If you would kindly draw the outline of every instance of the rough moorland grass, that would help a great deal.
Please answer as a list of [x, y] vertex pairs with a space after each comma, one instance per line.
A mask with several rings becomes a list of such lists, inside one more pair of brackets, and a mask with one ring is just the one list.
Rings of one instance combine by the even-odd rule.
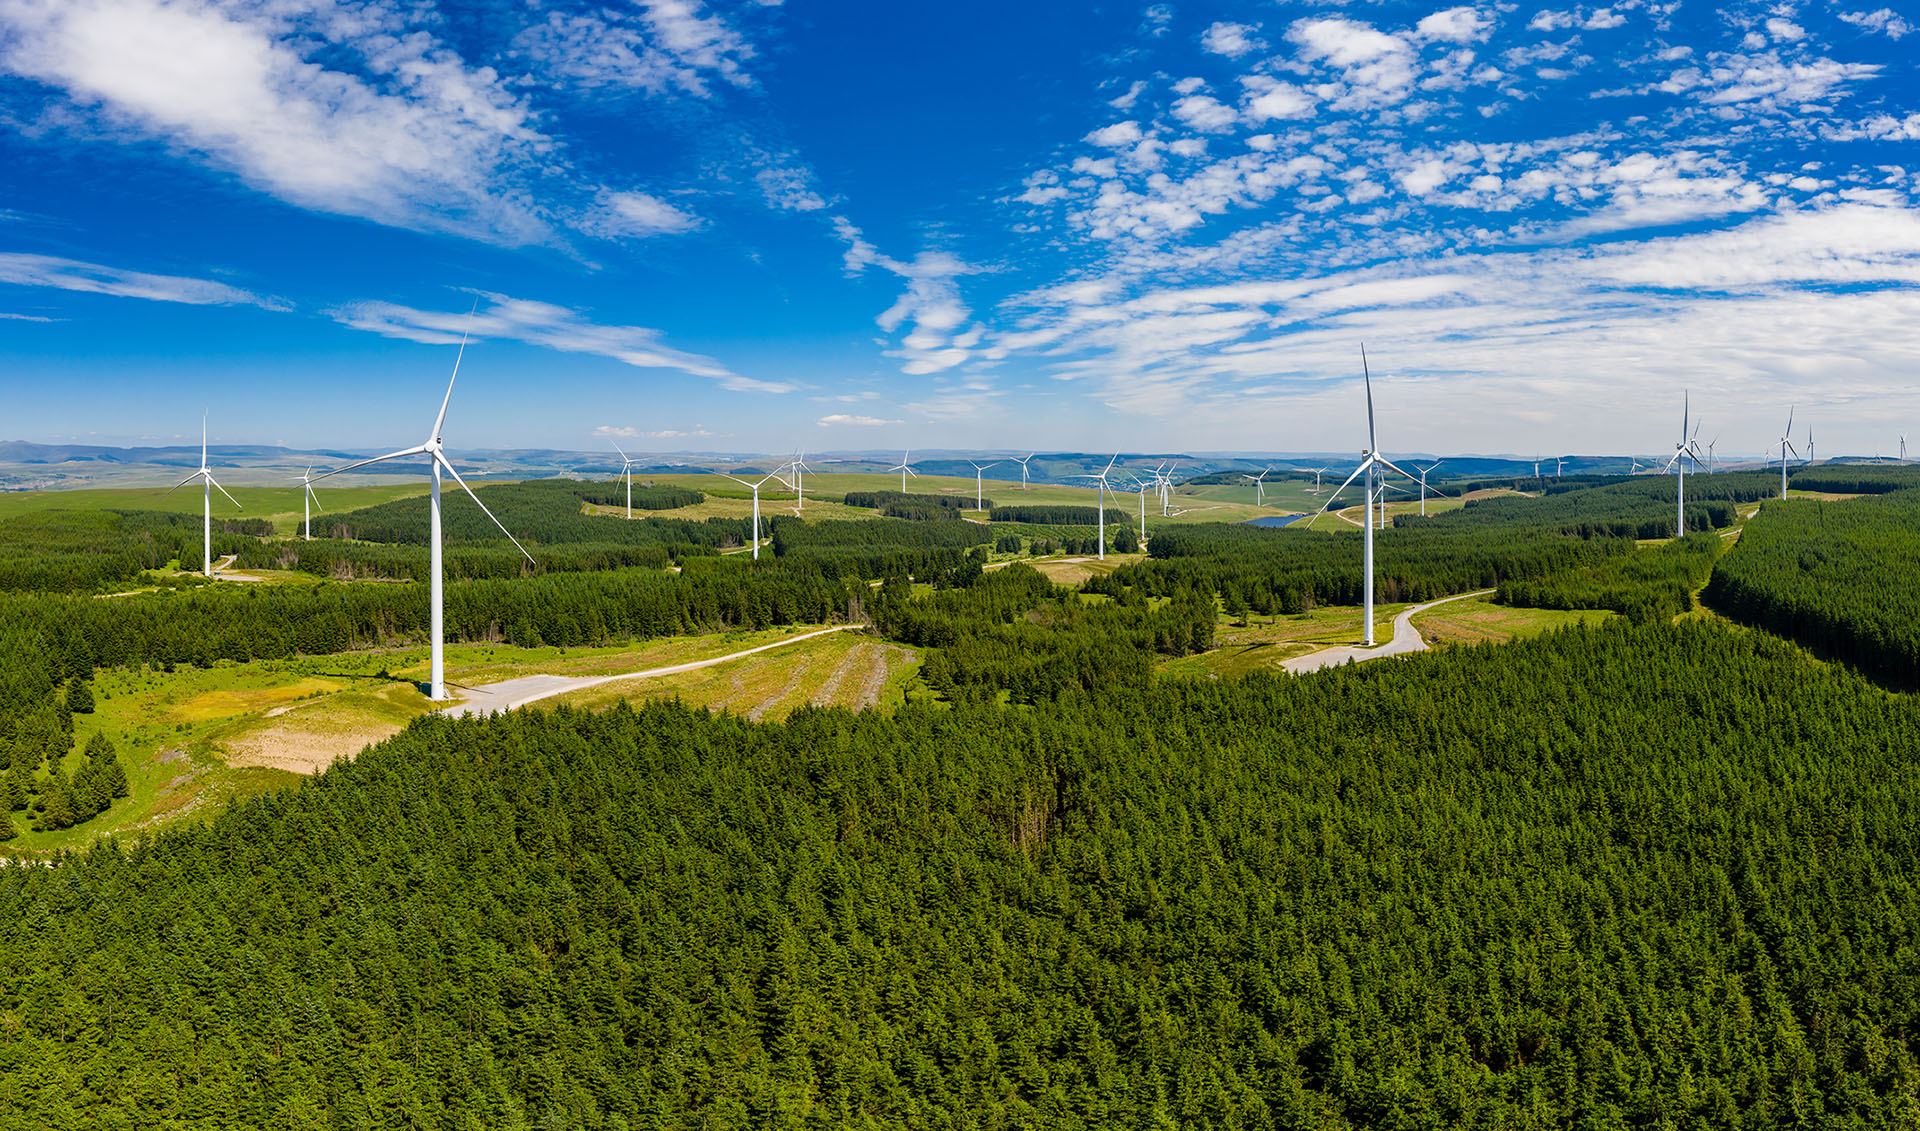
[[1490, 595], [1450, 602], [1414, 616], [1413, 624], [1432, 645], [1498, 643], [1536, 635], [1572, 624], [1596, 624], [1619, 615], [1605, 610], [1563, 610], [1508, 607], [1494, 604]]

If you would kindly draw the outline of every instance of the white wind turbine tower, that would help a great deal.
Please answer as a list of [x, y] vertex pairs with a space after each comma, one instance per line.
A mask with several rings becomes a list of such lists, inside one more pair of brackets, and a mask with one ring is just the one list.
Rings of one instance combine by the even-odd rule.
[[1790, 452], [1797, 457], [1798, 453], [1791, 444], [1790, 439], [1791, 427], [1794, 411], [1794, 406], [1790, 406], [1790, 412], [1786, 430], [1780, 440], [1781, 448], [1781, 492], [1780, 497], [1783, 501], [1787, 496], [1788, 466], [1788, 456]]
[[1367, 499], [1366, 520], [1363, 524], [1363, 609], [1364, 645], [1371, 646], [1375, 643], [1374, 620], [1374, 542], [1373, 501], [1381, 493], [1376, 485], [1380, 480], [1380, 468], [1388, 469], [1411, 480], [1416, 478], [1379, 455], [1375, 439], [1374, 415], [1370, 381], [1370, 371], [1362, 348], [1368, 419], [1368, 447], [1363, 450], [1360, 464], [1341, 486], [1329, 496], [1315, 516], [1323, 513], [1345, 488], [1364, 475], [1364, 491]]
[[1688, 434], [1689, 408], [1688, 394], [1683, 390], [1683, 429], [1673, 457], [1668, 461], [1667, 468], [1677, 474], [1676, 537], [1684, 538], [1686, 534], [1684, 518], [1684, 486], [1686, 463], [1690, 460], [1699, 466], [1702, 462], [1695, 441], [1700, 425], [1693, 425], [1693, 435]]
[[902, 463], [888, 469], [888, 471], [899, 471], [901, 475], [901, 493], [906, 494], [908, 475], [918, 477], [918, 473], [911, 468], [909, 461], [910, 448], [903, 455]]
[[1264, 505], [1263, 486], [1264, 475], [1270, 473], [1272, 469], [1269, 464], [1258, 476], [1251, 476], [1243, 474], [1242, 478], [1256, 485], [1256, 505]]
[[1427, 477], [1430, 472], [1440, 466], [1443, 461], [1436, 461], [1420, 471], [1419, 479], [1420, 487], [1420, 513], [1423, 518], [1427, 515], [1426, 505]]
[[968, 461], [976, 470], [976, 511], [983, 510], [983, 473], [985, 469], [995, 466], [1004, 461], [993, 461], [983, 465], [973, 461]]
[[211, 559], [211, 491], [217, 488], [239, 509], [245, 509], [215, 481], [207, 464], [207, 429], [206, 416], [203, 412], [203, 444], [201, 464], [197, 471], [169, 490], [168, 494], [199, 479], [203, 481], [203, 575], [212, 578]]
[[305, 520], [303, 524], [304, 541], [311, 541], [311, 513], [313, 509], [325, 509], [319, 506], [312, 484], [314, 478], [312, 474], [313, 468], [310, 466], [307, 472], [296, 480], [303, 485], [303, 502], [305, 506]]
[[1563, 473], [1565, 460], [1564, 457], [1556, 457], [1556, 480], [1563, 478]]
[[1906, 438], [1904, 434], [1899, 436], [1900, 452], [1899, 461], [1903, 464], [1907, 462], [1906, 447]]
[[632, 506], [631, 502], [632, 488], [632, 467], [636, 461], [627, 456], [615, 441], [610, 441], [623, 460], [622, 473], [626, 480], [626, 518], [632, 519]]
[[1151, 481], [1136, 475], [1132, 477], [1132, 484], [1137, 490], [1139, 494], [1140, 516], [1140, 537], [1143, 545], [1146, 540], [1146, 494]]
[[792, 486], [775, 471], [767, 475], [757, 482], [752, 482], [724, 473], [719, 473], [724, 477], [748, 487], [752, 490], [753, 506], [752, 557], [756, 562], [760, 555], [760, 506], [759, 491], [766, 483], [777, 479], [785, 486]]
[[1707, 448], [1707, 468], [1710, 475], [1715, 473], [1716, 463], [1715, 447], [1717, 444], [1717, 440], [1721, 437], [1716, 436], [1714, 440], [1710, 442]]
[[1315, 485], [1316, 490], [1321, 487], [1321, 478], [1328, 469], [1327, 466], [1314, 470], [1316, 478]]
[[1091, 478], [1097, 481], [1098, 489], [1097, 521], [1098, 525], [1097, 558], [1104, 561], [1104, 498], [1106, 493], [1112, 489], [1107, 477], [1119, 457], [1117, 452], [1100, 474], [1083, 474], [1068, 476], [1074, 478]]
[[812, 469], [804, 461], [804, 452], [797, 452], [788, 465], [794, 477], [791, 485], [796, 492], [796, 503], [795, 508], [796, 514], [804, 509], [804, 473]]
[[532, 557], [462, 479], [445, 454], [442, 433], [466, 340], [464, 333], [442, 405], [425, 441], [415, 446], [346, 465], [323, 474], [319, 479], [380, 462], [424, 456], [428, 458], [431, 487], [429, 498], [431, 659], [428, 698], [433, 701], [449, 700], [444, 677], [444, 600], [442, 526], [442, 475], [450, 476], [524, 555], [531, 565]]
[[1037, 451], [1024, 459], [1010, 460], [1020, 465], [1022, 477], [1021, 486], [1022, 491], [1029, 490], [1029, 461], [1037, 456]]
[[1815, 464], [1814, 443], [1810, 428], [1807, 434], [1807, 440], [1806, 465], [1811, 466]]

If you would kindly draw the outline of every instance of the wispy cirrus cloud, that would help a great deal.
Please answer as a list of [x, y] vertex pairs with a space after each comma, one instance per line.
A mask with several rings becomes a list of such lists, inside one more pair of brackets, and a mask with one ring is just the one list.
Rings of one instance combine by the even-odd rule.
[[875, 427], [902, 424], [902, 420], [890, 420], [871, 416], [843, 414], [832, 414], [822, 417], [816, 421], [817, 426], [825, 428], [845, 426], [858, 427]]
[[[267, 297], [220, 282], [196, 278], [140, 272], [58, 257], [21, 253], [0, 253], [0, 283], [196, 305], [250, 305], [277, 310], [289, 309], [283, 300]], [[32, 321], [31, 316], [12, 316]]]
[[340, 324], [390, 337], [431, 344], [455, 344], [468, 334], [471, 340], [496, 339], [512, 340], [559, 351], [597, 355], [636, 367], [673, 370], [712, 380], [728, 390], [773, 393], [792, 392], [797, 386], [736, 375], [714, 359], [666, 346], [663, 332], [648, 327], [595, 323], [576, 311], [552, 304], [485, 292], [482, 303], [470, 314], [457, 311], [429, 311], [381, 301], [351, 303], [329, 312]]

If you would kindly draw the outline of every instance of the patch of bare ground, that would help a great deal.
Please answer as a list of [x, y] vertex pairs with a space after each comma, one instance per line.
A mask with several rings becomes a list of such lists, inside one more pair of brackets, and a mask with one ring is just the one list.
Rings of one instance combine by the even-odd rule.
[[879, 705], [893, 660], [905, 665], [918, 658], [911, 649], [897, 646], [875, 643], [863, 643], [861, 647], [865, 652], [867, 663], [858, 696], [850, 706], [855, 710], [865, 710]]
[[384, 740], [402, 729], [400, 725], [367, 721], [344, 725], [317, 717], [296, 716], [231, 741], [225, 760], [232, 767], [257, 766], [308, 774], [324, 769], [337, 759], [353, 756], [370, 744]]
[[835, 665], [824, 681], [811, 698], [811, 704], [818, 706], [829, 706], [835, 703], [841, 688], [855, 668], [865, 657], [868, 650], [875, 646], [869, 641], [862, 641], [847, 651]]

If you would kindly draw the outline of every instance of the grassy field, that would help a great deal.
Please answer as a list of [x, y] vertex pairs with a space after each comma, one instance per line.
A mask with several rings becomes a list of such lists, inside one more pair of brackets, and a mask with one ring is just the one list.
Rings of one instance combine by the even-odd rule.
[[[46, 510], [143, 510], [199, 514], [204, 503], [198, 486], [167, 494], [165, 488], [133, 488], [0, 492], [0, 519]], [[298, 487], [270, 488], [229, 487], [241, 510], [215, 492], [214, 517], [268, 518], [281, 533], [296, 534], [303, 519], [302, 494]], [[322, 533], [325, 516], [426, 493], [428, 486], [424, 482], [332, 488], [323, 482], [315, 488], [324, 511], [314, 514], [315, 534]]]
[[[27, 832], [20, 814], [13, 819], [22, 835], [0, 847], [0, 855], [32, 856], [86, 844], [104, 833], [137, 833], [208, 813], [228, 800], [297, 783], [305, 774], [390, 736], [430, 707], [415, 684], [427, 677], [429, 654], [425, 646], [162, 672], [150, 669], [101, 671], [95, 680], [97, 711], [76, 717], [77, 750], [97, 731], [114, 741], [127, 771], [131, 795], [91, 822], [61, 832]], [[801, 704], [896, 707], [919, 665], [912, 650], [847, 631], [799, 643], [785, 649], [663, 679], [622, 681], [570, 698], [601, 706], [621, 697], [679, 696], [691, 703], [777, 719]], [[724, 656], [813, 630], [799, 627], [653, 640], [633, 647], [520, 649], [502, 645], [457, 645], [447, 648], [448, 681], [457, 688], [535, 674], [608, 675]], [[82, 762], [74, 753], [66, 763], [69, 774]]]
[[[1280, 671], [1282, 661], [1329, 646], [1357, 643], [1361, 636], [1362, 609], [1357, 606], [1322, 606], [1300, 615], [1272, 617], [1253, 615], [1246, 624], [1223, 616], [1217, 624], [1213, 651], [1165, 661], [1159, 666], [1161, 675], [1168, 678], [1229, 678], [1259, 671]], [[1375, 605], [1376, 638], [1383, 640], [1392, 637], [1392, 619], [1406, 608], [1405, 604]]]
[[1560, 610], [1508, 607], [1494, 604], [1489, 596], [1450, 602], [1414, 616], [1413, 623], [1431, 645], [1497, 643], [1535, 635], [1573, 624], [1597, 624], [1613, 618], [1618, 614], [1602, 610]]
[[849, 630], [781, 649], [685, 673], [615, 681], [601, 686], [558, 696], [555, 701], [593, 708], [605, 707], [623, 698], [677, 698], [692, 705], [733, 712], [754, 719], [782, 719], [800, 706], [840, 706], [855, 710], [874, 708], [884, 711], [896, 710], [904, 701], [906, 690], [917, 676], [919, 656], [913, 650]]

